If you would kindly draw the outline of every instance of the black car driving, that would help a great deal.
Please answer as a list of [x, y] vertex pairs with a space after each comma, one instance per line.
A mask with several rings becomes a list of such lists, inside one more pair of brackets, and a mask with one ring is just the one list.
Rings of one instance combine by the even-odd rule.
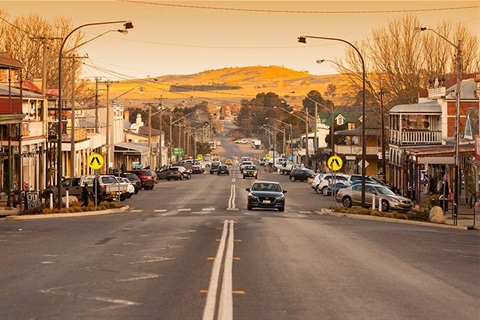
[[284, 190], [278, 182], [268, 181], [257, 181], [259, 182], [254, 182], [250, 188], [246, 188], [246, 191], [248, 191], [247, 202], [247, 209], [251, 210], [254, 208], [263, 208], [278, 209], [278, 211], [283, 212], [285, 209], [285, 194], [288, 190]]

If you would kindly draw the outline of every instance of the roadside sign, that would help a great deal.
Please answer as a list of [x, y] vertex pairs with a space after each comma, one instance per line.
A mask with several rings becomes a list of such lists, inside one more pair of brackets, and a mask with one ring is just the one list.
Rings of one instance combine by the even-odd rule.
[[203, 159], [203, 155], [202, 154], [198, 154], [197, 156], [197, 160], [201, 161]]
[[265, 157], [266, 160], [270, 160], [271, 159], [271, 155], [269, 154], [268, 153]]
[[88, 159], [88, 163], [90, 168], [96, 170], [101, 169], [104, 164], [104, 160], [101, 154], [94, 153], [90, 155]]
[[332, 156], [328, 159], [327, 163], [328, 167], [333, 171], [337, 171], [341, 169], [343, 165], [343, 160], [338, 156]]

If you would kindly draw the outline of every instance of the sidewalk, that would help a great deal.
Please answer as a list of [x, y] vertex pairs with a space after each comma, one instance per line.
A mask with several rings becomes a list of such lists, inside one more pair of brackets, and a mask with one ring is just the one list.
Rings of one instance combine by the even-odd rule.
[[[464, 204], [458, 204], [458, 217], [456, 223], [457, 226], [474, 227], [476, 229], [480, 229], [480, 207], [470, 207], [470, 205]], [[455, 222], [453, 218], [453, 211], [452, 207], [453, 205], [452, 201], [448, 201], [448, 210], [445, 212], [446, 224], [451, 225], [455, 225]], [[429, 196], [421, 192], [420, 199], [420, 203], [424, 203]]]

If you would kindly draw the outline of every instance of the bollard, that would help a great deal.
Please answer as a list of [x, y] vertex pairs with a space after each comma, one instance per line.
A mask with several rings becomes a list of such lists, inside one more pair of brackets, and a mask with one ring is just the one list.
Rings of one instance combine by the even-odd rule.
[[[69, 192], [70, 191], [66, 190], [66, 208], [69, 208]], [[60, 200], [61, 202], [61, 199]]]
[[372, 210], [375, 210], [375, 194], [372, 194]]
[[49, 203], [50, 209], [53, 209], [53, 193], [51, 193], [49, 194], [50, 200], [49, 198], [50, 202]]
[[382, 200], [383, 199], [379, 198], [379, 202], [378, 207], [379, 207], [379, 211], [382, 212]]

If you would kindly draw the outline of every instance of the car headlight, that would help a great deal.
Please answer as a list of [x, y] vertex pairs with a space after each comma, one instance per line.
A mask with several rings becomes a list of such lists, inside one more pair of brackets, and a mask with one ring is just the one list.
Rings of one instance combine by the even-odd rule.
[[281, 195], [276, 197], [277, 200], [281, 200], [285, 199], [285, 195], [283, 194]]
[[400, 201], [398, 199], [394, 198], [389, 198], [389, 200], [396, 203], [400, 203]]
[[254, 200], [259, 201], [258, 197], [254, 196], [253, 194], [249, 194], [248, 198], [252, 200]]

